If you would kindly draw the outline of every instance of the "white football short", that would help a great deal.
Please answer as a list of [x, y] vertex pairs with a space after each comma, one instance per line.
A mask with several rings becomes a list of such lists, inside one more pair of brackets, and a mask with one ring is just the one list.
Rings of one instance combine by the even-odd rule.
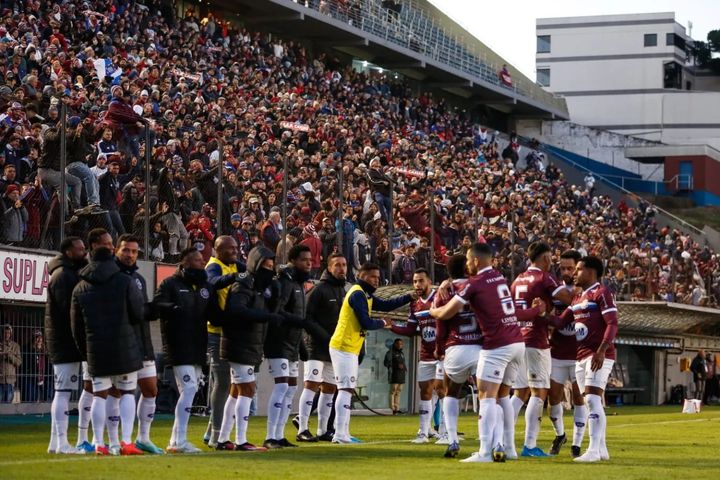
[[241, 384], [255, 382], [255, 370], [254, 366], [250, 365], [241, 364], [232, 362], [229, 362], [230, 367], [231, 383], [234, 384]]
[[92, 384], [94, 393], [106, 390], [108, 390], [114, 385], [119, 391], [134, 391], [137, 387], [137, 371], [125, 374], [107, 377], [92, 377]]
[[53, 364], [54, 386], [55, 391], [72, 391], [77, 389], [80, 372], [80, 362], [69, 362], [71, 363]]
[[576, 381], [576, 375], [575, 371], [576, 365], [576, 360], [559, 359], [551, 358], [551, 373], [550, 377], [553, 382], [563, 385], [568, 381], [575, 383]]
[[542, 389], [550, 389], [551, 358], [550, 349], [539, 349], [530, 347], [526, 347], [525, 352], [525, 363], [527, 370], [528, 387]]
[[480, 352], [482, 349], [480, 345], [457, 345], [446, 348], [443, 362], [444, 372], [453, 383], [458, 384], [464, 384], [468, 378], [476, 373]]
[[173, 366], [173, 371], [176, 383], [179, 393], [181, 393], [187, 388], [197, 391], [198, 387], [198, 379], [202, 378], [202, 371], [199, 365], [180, 365], [178, 366]]
[[299, 366], [299, 362], [295, 361], [291, 363], [288, 359], [278, 358], [270, 358], [268, 361], [270, 374], [273, 378], [286, 377], [296, 378], [298, 376]]
[[435, 360], [436, 361], [421, 361], [418, 363], [417, 374], [417, 382], [425, 382], [433, 380], [443, 380], [443, 362]]
[[512, 385], [517, 375], [524, 356], [525, 346], [524, 342], [519, 342], [490, 350], [482, 349], [480, 353], [477, 368], [477, 374], [479, 379], [485, 381], [499, 384]]
[[333, 366], [331, 362], [318, 360], [309, 360], [304, 363], [304, 381], [315, 382], [320, 383], [335, 384], [335, 376]]
[[330, 348], [329, 351], [335, 375], [335, 383], [339, 389], [356, 389], [359, 369], [358, 355], [351, 353]]
[[615, 361], [611, 359], [605, 359], [601, 368], [593, 373], [591, 368], [592, 356], [589, 356], [576, 362], [576, 366], [575, 371], [576, 375], [576, 379], [580, 392], [584, 393], [585, 387], [594, 387], [606, 390], [607, 382]]
[[146, 378], [157, 377], [156, 365], [154, 360], [147, 360], [143, 362], [143, 368], [137, 371], [138, 380]]

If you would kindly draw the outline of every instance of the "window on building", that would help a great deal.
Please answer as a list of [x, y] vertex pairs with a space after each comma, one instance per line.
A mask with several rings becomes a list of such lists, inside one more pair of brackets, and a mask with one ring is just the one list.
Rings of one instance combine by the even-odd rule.
[[652, 47], [657, 46], [657, 34], [645, 34], [644, 37], [644, 46], [647, 47]]
[[674, 46], [684, 51], [686, 47], [686, 43], [684, 38], [678, 34], [672, 33], [666, 33], [666, 46]]
[[538, 35], [537, 38], [537, 53], [551, 53], [551, 35]]
[[682, 89], [682, 67], [679, 63], [675, 62], [668, 62], [664, 64], [664, 88], [669, 89]]
[[550, 68], [537, 68], [537, 83], [544, 87], [550, 87]]

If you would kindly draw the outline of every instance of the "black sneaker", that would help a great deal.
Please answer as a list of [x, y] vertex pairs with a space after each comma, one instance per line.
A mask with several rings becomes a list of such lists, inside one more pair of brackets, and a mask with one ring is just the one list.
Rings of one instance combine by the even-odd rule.
[[572, 447], [571, 445], [571, 453], [573, 458], [576, 458], [580, 456], [581, 454], [581, 448], [582, 447], [573, 445]]
[[458, 455], [460, 450], [460, 446], [458, 442], [453, 442], [448, 446], [444, 455], [445, 458], [454, 458]]
[[317, 437], [316, 437], [318, 441], [325, 442], [332, 442], [332, 441], [334, 434], [333, 432], [328, 431], [323, 434]]
[[556, 436], [552, 443], [552, 445], [549, 453], [552, 455], [558, 455], [563, 444], [564, 445], [567, 441], [567, 439], [565, 434], [564, 434], [560, 436]]
[[295, 427], [295, 428], [299, 430], [300, 423], [299, 420], [299, 415], [293, 416], [292, 423]]
[[273, 449], [277, 449], [282, 448], [282, 447], [277, 440], [271, 439], [266, 439], [263, 443], [263, 447], [267, 448], [268, 450]]
[[287, 438], [283, 438], [279, 440], [277, 440], [278, 445], [281, 447], [287, 448], [288, 447], [295, 448], [298, 446], [294, 444], [293, 444], [286, 439]]
[[214, 448], [217, 450], [222, 450], [233, 451], [236, 449], [234, 443], [229, 441], [224, 441], [226, 442], [218, 442], [217, 446]]
[[299, 442], [318, 442], [318, 438], [314, 436], [307, 430], [304, 431], [297, 434], [296, 439]]

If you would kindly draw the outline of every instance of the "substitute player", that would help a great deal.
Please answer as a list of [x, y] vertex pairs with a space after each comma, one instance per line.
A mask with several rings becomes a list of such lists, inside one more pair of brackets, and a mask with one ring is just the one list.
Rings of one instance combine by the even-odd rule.
[[[559, 454], [561, 448], [567, 441], [564, 429], [563, 417], [564, 411], [562, 404], [565, 396], [565, 384], [570, 381], [572, 385], [572, 400], [574, 412], [574, 422], [571, 452], [573, 457], [579, 457], [587, 419], [587, 408], [576, 381], [575, 373], [577, 344], [575, 336], [574, 323], [562, 328], [554, 328], [550, 338], [551, 352], [551, 368], [549, 401], [550, 409], [550, 418], [554, 428], [556, 436], [552, 444], [550, 453], [554, 455]], [[573, 277], [577, 263], [582, 257], [580, 253], [574, 250], [569, 250], [561, 254], [560, 261], [560, 273], [564, 286], [574, 294]], [[569, 306], [555, 300], [555, 310], [560, 314]]]
[[329, 350], [338, 390], [335, 406], [336, 415], [335, 422], [335, 433], [332, 442], [342, 444], [354, 443], [349, 432], [352, 393], [357, 384], [359, 364], [358, 359], [367, 331], [390, 327], [390, 323], [383, 320], [372, 319], [373, 311], [387, 312], [403, 306], [415, 298], [415, 294], [399, 296], [386, 300], [378, 298], [373, 295], [380, 283], [380, 268], [376, 264], [366, 263], [361, 268], [358, 275], [358, 283], [350, 288], [343, 301], [337, 326], [331, 339]]
[[[458, 430], [459, 398], [463, 386], [471, 376], [475, 375], [481, 348], [482, 336], [475, 315], [470, 306], [466, 305], [458, 314], [446, 320], [436, 320], [436, 340], [435, 357], [443, 361], [446, 395], [443, 401], [443, 412], [449, 443], [444, 456], [448, 458], [455, 458], [460, 451]], [[448, 299], [452, 297], [463, 290], [468, 282], [465, 272], [466, 266], [466, 258], [462, 255], [454, 255], [448, 260], [447, 268], [451, 283], [449, 290]], [[433, 307], [442, 307], [448, 301], [442, 301], [436, 294]]]
[[410, 316], [403, 326], [392, 323], [391, 330], [398, 335], [411, 336], [419, 335], [421, 339], [420, 359], [417, 370], [417, 376], [420, 392], [419, 417], [420, 427], [416, 437], [411, 442], [417, 444], [428, 443], [430, 432], [433, 404], [432, 400], [434, 390], [441, 400], [444, 396], [443, 375], [443, 362], [435, 358], [436, 338], [436, 321], [428, 314], [435, 296], [435, 292], [431, 287], [431, 281], [427, 270], [420, 268], [414, 271], [413, 280], [413, 287], [418, 298], [410, 304]]
[[[525, 355], [523, 368], [520, 369], [514, 386], [516, 390], [513, 407], [518, 409], [522, 404], [517, 399], [524, 399], [527, 393], [525, 388], [529, 387], [531, 393], [525, 413], [526, 426], [524, 446], [521, 455], [527, 457], [544, 457], [548, 456], [537, 444], [544, 403], [547, 397], [550, 386], [551, 360], [549, 339], [548, 319], [544, 317], [536, 317], [521, 323], [521, 329], [525, 343]], [[541, 298], [546, 305], [551, 305], [554, 299], [569, 305], [573, 295], [564, 286], [559, 284], [549, 272], [552, 265], [551, 248], [546, 242], [533, 242], [528, 249], [528, 256], [532, 265], [512, 282], [511, 290], [516, 307], [523, 309], [532, 304], [535, 298]], [[508, 443], [509, 439], [514, 439], [514, 421], [512, 425], [506, 424], [506, 453], [510, 459], [516, 456], [514, 442]]]
[[606, 426], [606, 417], [602, 403], [602, 399], [616, 356], [614, 341], [618, 328], [617, 308], [612, 293], [600, 283], [604, 270], [602, 260], [593, 256], [585, 256], [577, 264], [574, 277], [575, 286], [580, 287], [583, 291], [574, 298], [570, 307], [563, 312], [556, 326], [562, 328], [574, 322], [577, 342], [576, 369], [576, 377], [579, 389], [583, 392], [589, 409], [588, 423], [590, 440], [588, 450], [582, 455], [574, 459], [576, 462], [587, 463], [610, 459], [605, 440]]
[[70, 318], [70, 308], [73, 289], [80, 280], [78, 271], [87, 264], [85, 246], [80, 237], [66, 237], [60, 245], [60, 254], [51, 260], [48, 264], [49, 281], [44, 323], [48, 354], [53, 365], [54, 383], [54, 394], [51, 410], [51, 438], [47, 453], [70, 454], [77, 453], [82, 454], [86, 453], [84, 449], [73, 448], [68, 441], [69, 403], [72, 392], [77, 389], [80, 364], [82, 357], [73, 339]]
[[438, 320], [448, 319], [460, 313], [466, 305], [471, 304], [483, 336], [483, 348], [480, 354], [477, 370], [480, 403], [479, 418], [480, 450], [461, 462], [472, 463], [483, 463], [506, 460], [501, 438], [496, 438], [497, 444], [493, 444], [496, 422], [502, 421], [498, 416], [497, 401], [501, 385], [505, 385], [509, 390], [523, 359], [525, 347], [518, 321], [527, 321], [545, 312], [545, 304], [538, 298], [529, 309], [516, 311], [509, 287], [501, 273], [492, 268], [492, 248], [486, 244], [474, 243], [467, 252], [467, 270], [472, 276], [466, 286], [459, 292], [443, 307], [431, 309], [431, 315]]

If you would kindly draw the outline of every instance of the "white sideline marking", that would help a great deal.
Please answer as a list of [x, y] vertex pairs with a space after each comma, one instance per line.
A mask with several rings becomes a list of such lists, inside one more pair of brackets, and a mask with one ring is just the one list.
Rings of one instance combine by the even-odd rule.
[[699, 419], [678, 420], [670, 421], [653, 422], [639, 423], [630, 423], [626, 424], [612, 425], [612, 428], [619, 428], [631, 426], [656, 425], [676, 424], [683, 423], [691, 423], [702, 422], [719, 421], [720, 418], [701, 418]]

